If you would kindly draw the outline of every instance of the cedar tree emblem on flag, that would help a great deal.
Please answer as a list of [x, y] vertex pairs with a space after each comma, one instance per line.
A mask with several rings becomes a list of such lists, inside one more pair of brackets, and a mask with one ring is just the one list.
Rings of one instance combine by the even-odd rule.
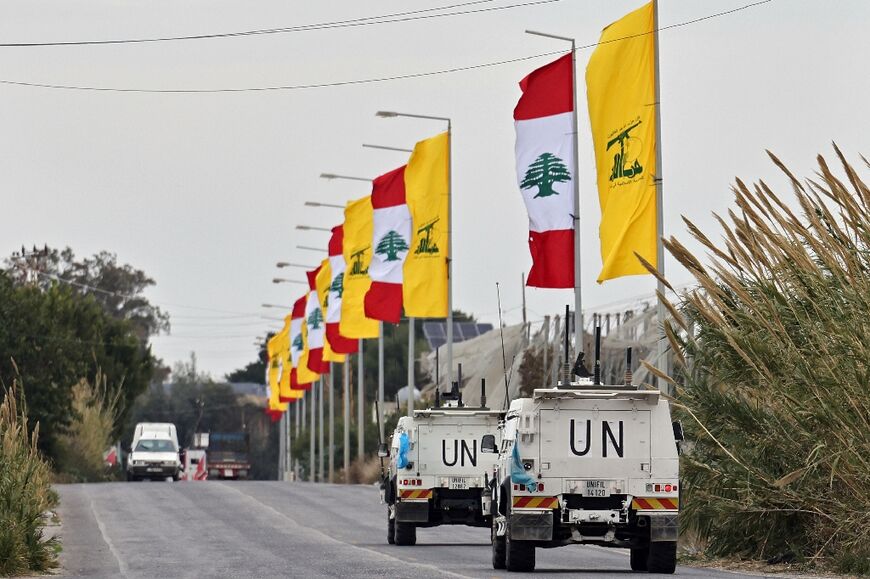
[[538, 187], [538, 192], [533, 198], [546, 197], [560, 193], [554, 190], [552, 186], [555, 183], [569, 182], [571, 178], [570, 172], [562, 160], [549, 152], [545, 152], [536, 158], [528, 167], [523, 180], [520, 185], [521, 189], [529, 189], [536, 186]]
[[320, 308], [317, 308], [312, 311], [307, 320], [309, 325], [314, 329], [319, 329], [321, 324], [323, 320], [322, 314]]
[[391, 230], [380, 240], [374, 252], [380, 255], [386, 255], [385, 260], [389, 262], [400, 260], [398, 254], [403, 251], [407, 251], [409, 248], [405, 240], [396, 231]]
[[304, 348], [303, 340], [301, 334], [298, 334], [294, 340], [292, 345], [295, 350], [301, 352]]
[[342, 272], [337, 275], [333, 281], [329, 289], [337, 294], [337, 298], [341, 299], [343, 292], [343, 283], [344, 273]]

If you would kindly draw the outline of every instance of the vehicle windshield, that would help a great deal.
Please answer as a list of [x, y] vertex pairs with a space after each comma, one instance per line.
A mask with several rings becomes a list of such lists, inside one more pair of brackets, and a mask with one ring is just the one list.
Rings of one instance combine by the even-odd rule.
[[177, 450], [173, 441], [169, 440], [150, 439], [148, 440], [140, 440], [133, 452], [174, 452]]

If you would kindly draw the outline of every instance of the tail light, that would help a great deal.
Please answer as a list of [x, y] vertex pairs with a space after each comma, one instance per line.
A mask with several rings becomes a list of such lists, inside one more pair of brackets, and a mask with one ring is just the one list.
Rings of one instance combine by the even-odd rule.
[[537, 487], [537, 491], [539, 492], [543, 492], [544, 490], [544, 483], [538, 483]]

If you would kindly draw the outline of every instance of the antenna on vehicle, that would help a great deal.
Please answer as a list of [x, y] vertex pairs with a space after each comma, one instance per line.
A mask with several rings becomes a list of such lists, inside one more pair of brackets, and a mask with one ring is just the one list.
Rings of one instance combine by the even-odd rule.
[[486, 389], [485, 378], [481, 378], [480, 383], [481, 387], [480, 402], [480, 407], [485, 408], [486, 406]]
[[624, 376], [624, 386], [631, 386], [633, 381], [632, 364], [632, 348], [628, 347], [626, 350], [626, 368]]
[[463, 407], [464, 405], [462, 399], [461, 385], [462, 381], [462, 363], [458, 364], [457, 381], [453, 383], [453, 394], [454, 398], [457, 402], [457, 407]]
[[436, 387], [435, 392], [435, 408], [439, 408], [441, 404], [440, 393], [440, 391], [438, 387]]
[[509, 384], [504, 339], [502, 316], [502, 311], [500, 299], [500, 290], [499, 283], [496, 282], [497, 297], [499, 321], [500, 332], [502, 353], [503, 355], [503, 369], [505, 384], [504, 407], [507, 407], [509, 399], [509, 392], [508, 388]]
[[595, 331], [595, 350], [594, 373], [594, 385], [601, 385], [601, 370], [600, 357], [601, 335], [601, 330], [600, 326], [596, 326]]
[[565, 335], [564, 342], [564, 377], [563, 386], [570, 387], [571, 381], [571, 366], [570, 362], [569, 339], [570, 334], [568, 324], [569, 324], [570, 314], [569, 305], [566, 305], [565, 312], [565, 318], [564, 331]]

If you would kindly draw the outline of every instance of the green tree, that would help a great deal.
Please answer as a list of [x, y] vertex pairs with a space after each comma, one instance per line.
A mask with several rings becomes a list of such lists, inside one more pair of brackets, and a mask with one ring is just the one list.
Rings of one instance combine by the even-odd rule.
[[313, 310], [309, 316], [307, 321], [310, 326], [314, 329], [319, 329], [322, 322], [323, 322], [322, 310], [318, 307]]
[[407, 251], [409, 248], [405, 240], [395, 230], [390, 230], [379, 242], [375, 249], [375, 253], [386, 256], [385, 260], [389, 262], [399, 260], [398, 253], [403, 251]]
[[559, 193], [552, 188], [553, 183], [568, 182], [572, 178], [567, 167], [561, 159], [550, 153], [546, 152], [535, 159], [528, 167], [523, 180], [519, 186], [523, 189], [529, 189], [536, 186], [538, 187], [538, 193], [533, 198], [552, 196]]
[[111, 391], [120, 390], [118, 415], [113, 434], [119, 435], [135, 399], [146, 387], [151, 377], [155, 362], [148, 347], [140, 339], [132, 322], [110, 317], [93, 296], [80, 294], [67, 284], [54, 283], [44, 288], [37, 285], [16, 285], [8, 275], [0, 271], [0, 353], [0, 383], [10, 384], [19, 377], [24, 385], [32, 424], [40, 423], [39, 446], [51, 459], [56, 457], [58, 436], [70, 425], [72, 410], [72, 389], [82, 378], [93, 377], [101, 370]]
[[68, 247], [62, 250], [47, 247], [24, 256], [18, 255], [7, 259], [5, 263], [7, 272], [15, 285], [35, 285], [45, 290], [58, 282], [66, 284], [77, 294], [91, 296], [112, 317], [130, 322], [143, 343], [151, 336], [169, 330], [169, 316], [144, 297], [143, 292], [156, 283], [145, 272], [130, 265], [118, 263], [117, 255], [107, 251], [102, 251], [89, 258], [77, 259], [72, 249]]
[[339, 273], [333, 281], [329, 289], [333, 292], [337, 292], [339, 300], [343, 296], [343, 288], [344, 272]]

